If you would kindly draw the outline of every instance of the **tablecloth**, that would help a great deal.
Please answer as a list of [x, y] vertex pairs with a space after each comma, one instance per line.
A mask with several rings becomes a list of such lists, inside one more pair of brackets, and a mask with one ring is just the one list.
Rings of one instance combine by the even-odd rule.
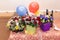
[[60, 31], [54, 30], [54, 28], [52, 26], [49, 31], [44, 32], [38, 27], [35, 34], [34, 35], [30, 35], [23, 33], [25, 32], [21, 32], [15, 33], [16, 32], [11, 32], [9, 37], [8, 40], [60, 40]]

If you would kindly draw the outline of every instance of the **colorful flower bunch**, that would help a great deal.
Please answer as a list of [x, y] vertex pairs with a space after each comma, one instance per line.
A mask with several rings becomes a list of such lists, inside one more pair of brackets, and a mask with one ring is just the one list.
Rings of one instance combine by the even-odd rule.
[[16, 32], [21, 31], [19, 32], [24, 31], [26, 32], [24, 33], [30, 34], [34, 34], [36, 32], [36, 28], [39, 27], [44, 31], [48, 31], [50, 28], [51, 27], [53, 26], [53, 9], [52, 12], [49, 16], [48, 11], [47, 9], [46, 11], [46, 15], [39, 14], [41, 15], [39, 17], [35, 16], [30, 16], [28, 15], [20, 17], [22, 16], [15, 16], [10, 19], [7, 24], [7, 27], [12, 31]]

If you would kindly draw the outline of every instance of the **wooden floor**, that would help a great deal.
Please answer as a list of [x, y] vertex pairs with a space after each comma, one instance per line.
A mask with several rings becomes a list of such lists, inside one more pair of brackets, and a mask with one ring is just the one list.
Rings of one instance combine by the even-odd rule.
[[[0, 40], [8, 40], [8, 39], [10, 32], [6, 26], [6, 24], [10, 17], [11, 17], [15, 14], [16, 16], [16, 14], [11, 12], [11, 14], [10, 14], [7, 12], [6, 12], [2, 14], [1, 12], [0, 17]], [[60, 29], [60, 12], [55, 12], [54, 15], [54, 22]]]
[[6, 28], [6, 24], [9, 18], [0, 18], [0, 40], [7, 40], [7, 39], [9, 36], [10, 31]]
[[[6, 26], [7, 21], [9, 20], [12, 15], [13, 17], [13, 13], [3, 12], [1, 12], [0, 15], [0, 40], [8, 40], [8, 39], [10, 32]], [[8, 15], [7, 16], [7, 14], [8, 14]]]

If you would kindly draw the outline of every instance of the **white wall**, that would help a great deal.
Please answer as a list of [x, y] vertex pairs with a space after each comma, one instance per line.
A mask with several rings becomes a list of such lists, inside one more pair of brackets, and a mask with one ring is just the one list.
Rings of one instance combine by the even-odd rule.
[[15, 10], [15, 8], [19, 5], [24, 5], [28, 8], [29, 3], [33, 1], [37, 1], [39, 3], [41, 11], [42, 10], [43, 10], [47, 8], [49, 9], [60, 10], [60, 0], [0, 0], [0, 10]]

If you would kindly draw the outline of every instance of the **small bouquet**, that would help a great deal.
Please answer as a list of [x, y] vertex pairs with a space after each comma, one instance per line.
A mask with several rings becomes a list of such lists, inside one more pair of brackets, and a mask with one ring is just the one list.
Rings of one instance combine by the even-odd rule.
[[7, 26], [11, 31], [16, 31], [14, 32], [23, 31], [25, 27], [25, 24], [24, 20], [20, 19], [22, 18], [18, 16], [14, 16], [16, 17], [13, 17], [8, 21]]
[[49, 16], [48, 14], [48, 10], [46, 10], [46, 15], [40, 15], [41, 25], [40, 26], [43, 31], [48, 31], [50, 28], [51, 27], [53, 26], [53, 9], [52, 12]]
[[27, 16], [25, 20], [26, 26], [25, 32], [26, 34], [30, 34], [31, 35], [36, 33], [37, 22], [36, 22], [35, 18], [28, 16]]

